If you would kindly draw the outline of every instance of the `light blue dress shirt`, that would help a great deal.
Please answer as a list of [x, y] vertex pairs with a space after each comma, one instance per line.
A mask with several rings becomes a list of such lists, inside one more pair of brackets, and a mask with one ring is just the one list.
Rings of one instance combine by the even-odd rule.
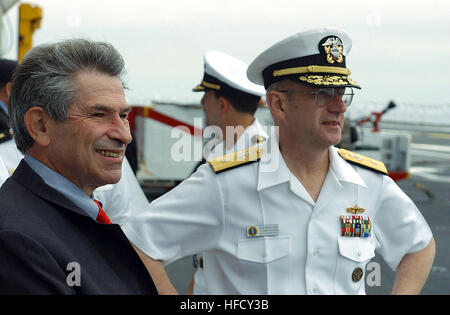
[[43, 179], [45, 183], [59, 192], [85, 212], [80, 214], [88, 216], [95, 220], [96, 220], [99, 210], [98, 206], [90, 196], [89, 196], [77, 186], [60, 174], [49, 168], [45, 165], [28, 154], [25, 153], [25, 161], [32, 169], [35, 172]]

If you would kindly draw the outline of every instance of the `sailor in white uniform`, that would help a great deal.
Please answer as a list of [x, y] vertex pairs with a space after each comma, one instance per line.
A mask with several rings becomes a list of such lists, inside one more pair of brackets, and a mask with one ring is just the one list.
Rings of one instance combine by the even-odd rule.
[[[167, 264], [187, 255], [203, 251], [206, 292], [210, 294], [365, 294], [365, 266], [378, 251], [396, 273], [393, 294], [419, 293], [427, 278], [434, 258], [435, 246], [431, 231], [424, 218], [409, 197], [404, 194], [387, 173], [383, 163], [333, 146], [340, 141], [345, 109], [351, 104], [354, 89], [360, 86], [349, 77], [346, 61], [352, 42], [346, 32], [331, 27], [298, 33], [274, 45], [257, 57], [250, 65], [247, 73], [250, 80], [258, 84], [264, 84], [267, 90], [266, 99], [278, 130], [263, 146], [257, 146], [211, 160], [180, 185], [131, 216], [123, 227], [125, 234], [140, 251], [140, 255], [149, 267]], [[167, 280], [162, 277], [156, 281], [163, 282]]]
[[267, 135], [258, 120], [254, 115], [258, 107], [262, 102], [261, 96], [266, 95], [263, 87], [249, 81], [246, 75], [248, 65], [239, 60], [220, 51], [208, 51], [204, 57], [204, 76], [200, 84], [193, 88], [193, 92], [205, 92], [201, 101], [206, 117], [206, 127], [203, 135], [207, 137], [211, 134], [215, 134], [215, 145], [205, 150], [205, 158], [209, 159], [252, 146], [266, 139]]
[[[193, 89], [194, 92], [204, 92], [202, 103], [207, 121], [204, 134], [208, 133], [208, 128], [214, 128], [215, 139], [207, 143], [204, 154], [207, 160], [253, 146], [266, 140], [268, 136], [254, 114], [261, 103], [261, 98], [265, 93], [264, 88], [249, 81], [246, 75], [248, 65], [239, 60], [220, 51], [208, 51], [204, 57], [204, 76], [200, 84]], [[197, 267], [194, 275], [193, 294], [206, 294], [203, 270], [204, 261], [201, 252], [194, 257], [194, 267]], [[208, 147], [211, 142], [216, 145]]]

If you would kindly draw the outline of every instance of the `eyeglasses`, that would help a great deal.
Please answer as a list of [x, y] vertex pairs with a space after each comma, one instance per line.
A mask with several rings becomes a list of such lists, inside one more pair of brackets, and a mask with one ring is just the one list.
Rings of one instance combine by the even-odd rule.
[[311, 94], [315, 94], [315, 104], [319, 107], [324, 107], [328, 105], [332, 100], [337, 93], [338, 96], [347, 107], [351, 104], [354, 94], [353, 89], [348, 87], [344, 88], [319, 88], [318, 90], [309, 92], [304, 91], [290, 90], [276, 90], [284, 93], [292, 93]]

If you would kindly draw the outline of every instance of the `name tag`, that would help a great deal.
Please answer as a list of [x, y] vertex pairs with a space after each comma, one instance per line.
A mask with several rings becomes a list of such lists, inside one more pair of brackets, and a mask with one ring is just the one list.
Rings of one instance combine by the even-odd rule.
[[279, 225], [277, 224], [271, 224], [267, 225], [247, 226], [247, 237], [254, 237], [273, 236], [278, 236], [279, 234]]

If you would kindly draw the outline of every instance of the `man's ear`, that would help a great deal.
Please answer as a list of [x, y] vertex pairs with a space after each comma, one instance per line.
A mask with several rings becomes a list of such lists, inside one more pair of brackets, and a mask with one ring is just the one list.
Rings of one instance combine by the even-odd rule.
[[6, 96], [8, 99], [9, 100], [11, 92], [11, 88], [12, 84], [13, 83], [9, 82], [5, 85], [5, 88]]
[[220, 110], [221, 114], [225, 114], [226, 113], [231, 109], [232, 105], [230, 101], [226, 98], [222, 96], [220, 96], [219, 99], [220, 106]]
[[38, 145], [45, 147], [49, 145], [51, 139], [50, 134], [51, 130], [49, 129], [54, 122], [42, 107], [35, 106], [29, 109], [26, 113], [24, 119], [25, 124], [29, 134]]
[[266, 93], [266, 102], [274, 118], [280, 119], [284, 119], [286, 116], [287, 97], [284, 93], [274, 90], [272, 90]]

